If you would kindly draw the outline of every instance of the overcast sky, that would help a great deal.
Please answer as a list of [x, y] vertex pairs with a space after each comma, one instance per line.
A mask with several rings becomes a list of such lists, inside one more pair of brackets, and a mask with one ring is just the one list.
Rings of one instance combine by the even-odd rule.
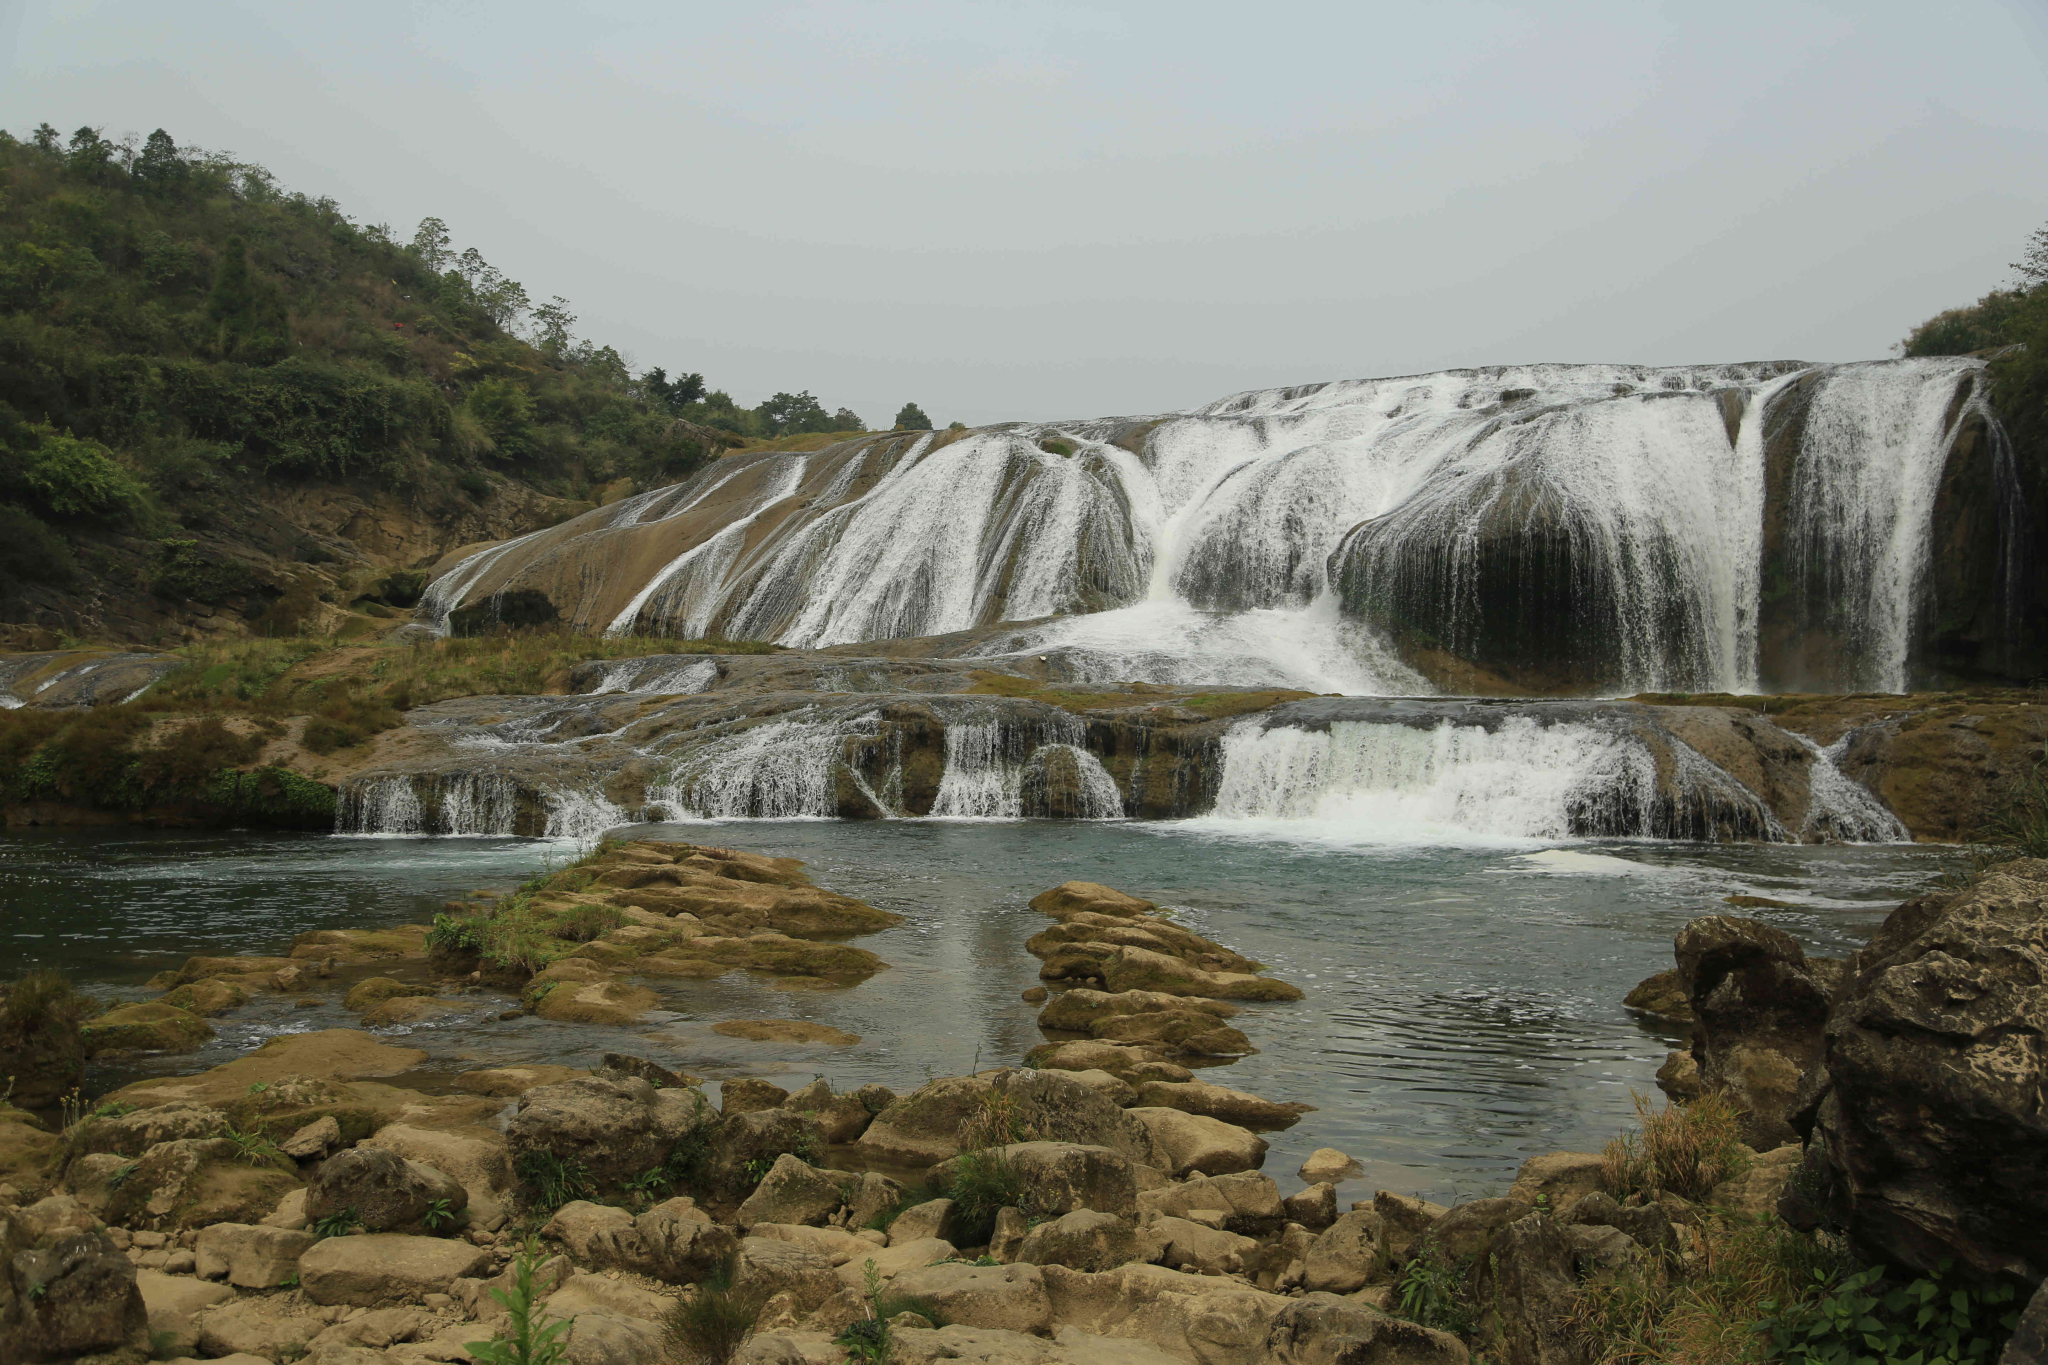
[[805, 387], [879, 426], [909, 397], [943, 423], [1167, 411], [1253, 387], [1523, 360], [1705, 361], [1882, 357], [1914, 322], [2003, 282], [2027, 235], [2048, 217], [2048, 3], [2038, 0], [1739, 4], [1285, 3], [517, 3], [0, 0], [0, 124], [23, 136], [38, 122], [172, 136], [268, 165], [283, 182], [406, 235], [431, 213], [535, 296], [566, 295], [587, 334], [647, 364], [700, 372], [744, 402]]

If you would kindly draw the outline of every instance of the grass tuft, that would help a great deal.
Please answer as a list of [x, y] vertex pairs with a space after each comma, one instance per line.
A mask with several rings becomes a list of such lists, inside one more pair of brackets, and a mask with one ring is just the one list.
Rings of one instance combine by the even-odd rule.
[[1685, 1106], [1671, 1104], [1654, 1111], [1647, 1097], [1631, 1092], [1640, 1127], [1638, 1132], [1620, 1134], [1604, 1147], [1601, 1176], [1606, 1189], [1618, 1199], [1666, 1191], [1697, 1202], [1715, 1186], [1741, 1173], [1745, 1163], [1740, 1141], [1741, 1115], [1723, 1095], [1709, 1093]]

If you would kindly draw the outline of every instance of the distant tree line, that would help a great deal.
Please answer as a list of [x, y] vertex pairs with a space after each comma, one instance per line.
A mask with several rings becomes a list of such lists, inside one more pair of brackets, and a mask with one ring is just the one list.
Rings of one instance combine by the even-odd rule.
[[2048, 225], [2031, 235], [2018, 261], [2013, 264], [2014, 282], [2010, 288], [1992, 290], [1973, 304], [1944, 311], [1916, 326], [1898, 346], [1905, 356], [1983, 355], [1989, 358], [1994, 404], [2019, 453], [2037, 468], [2048, 469]]

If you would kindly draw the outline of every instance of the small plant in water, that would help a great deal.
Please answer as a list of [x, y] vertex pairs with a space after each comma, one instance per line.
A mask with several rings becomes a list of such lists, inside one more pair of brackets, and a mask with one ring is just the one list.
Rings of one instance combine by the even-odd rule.
[[515, 1259], [509, 1289], [492, 1288], [491, 1296], [507, 1310], [507, 1322], [491, 1340], [466, 1343], [464, 1348], [482, 1365], [559, 1365], [567, 1356], [565, 1337], [571, 1324], [568, 1319], [549, 1320], [539, 1305], [533, 1277], [543, 1258], [537, 1239], [529, 1238]]

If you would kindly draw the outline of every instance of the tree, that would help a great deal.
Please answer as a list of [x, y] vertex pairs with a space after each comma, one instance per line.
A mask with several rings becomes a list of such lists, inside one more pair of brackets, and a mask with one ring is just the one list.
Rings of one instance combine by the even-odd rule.
[[246, 334], [253, 327], [255, 307], [254, 287], [250, 278], [245, 239], [238, 235], [229, 237], [224, 245], [213, 285], [207, 301], [207, 317], [217, 328], [216, 342], [223, 355], [231, 351], [234, 340]]
[[568, 301], [560, 296], [553, 296], [550, 302], [533, 309], [530, 315], [534, 344], [551, 360], [559, 361], [571, 345], [572, 339], [570, 330], [577, 320], [576, 315], [569, 311]]
[[54, 155], [59, 153], [61, 135], [50, 123], [44, 122], [38, 125], [32, 136], [32, 142], [38, 151]]
[[188, 168], [171, 136], [161, 127], [150, 134], [134, 164], [132, 174], [137, 182], [147, 188], [157, 190], [169, 189], [184, 181]]
[[832, 430], [831, 417], [809, 390], [796, 394], [778, 392], [754, 410], [768, 436], [780, 436], [807, 432]]
[[900, 430], [931, 430], [934, 424], [915, 402], [907, 402], [899, 411], [894, 420], [894, 428]]
[[866, 429], [862, 419], [848, 408], [842, 407], [833, 413], [831, 430], [844, 431], [861, 431]]
[[412, 240], [411, 247], [426, 268], [438, 274], [445, 270], [450, 259], [451, 235], [444, 221], [434, 217], [429, 217], [422, 220]]
[[702, 398], [706, 392], [703, 376], [699, 373], [680, 374], [674, 381], [669, 380], [663, 367], [652, 367], [642, 376], [641, 383], [643, 389], [650, 397], [664, 405], [671, 413], [679, 413], [686, 407]]
[[2011, 268], [2021, 277], [2021, 291], [2033, 290], [2048, 283], [2048, 225], [2036, 230], [2030, 238], [2020, 261], [2013, 263]]
[[93, 182], [103, 182], [110, 174], [115, 147], [101, 136], [99, 130], [85, 125], [76, 130], [71, 138], [67, 160], [71, 169]]

